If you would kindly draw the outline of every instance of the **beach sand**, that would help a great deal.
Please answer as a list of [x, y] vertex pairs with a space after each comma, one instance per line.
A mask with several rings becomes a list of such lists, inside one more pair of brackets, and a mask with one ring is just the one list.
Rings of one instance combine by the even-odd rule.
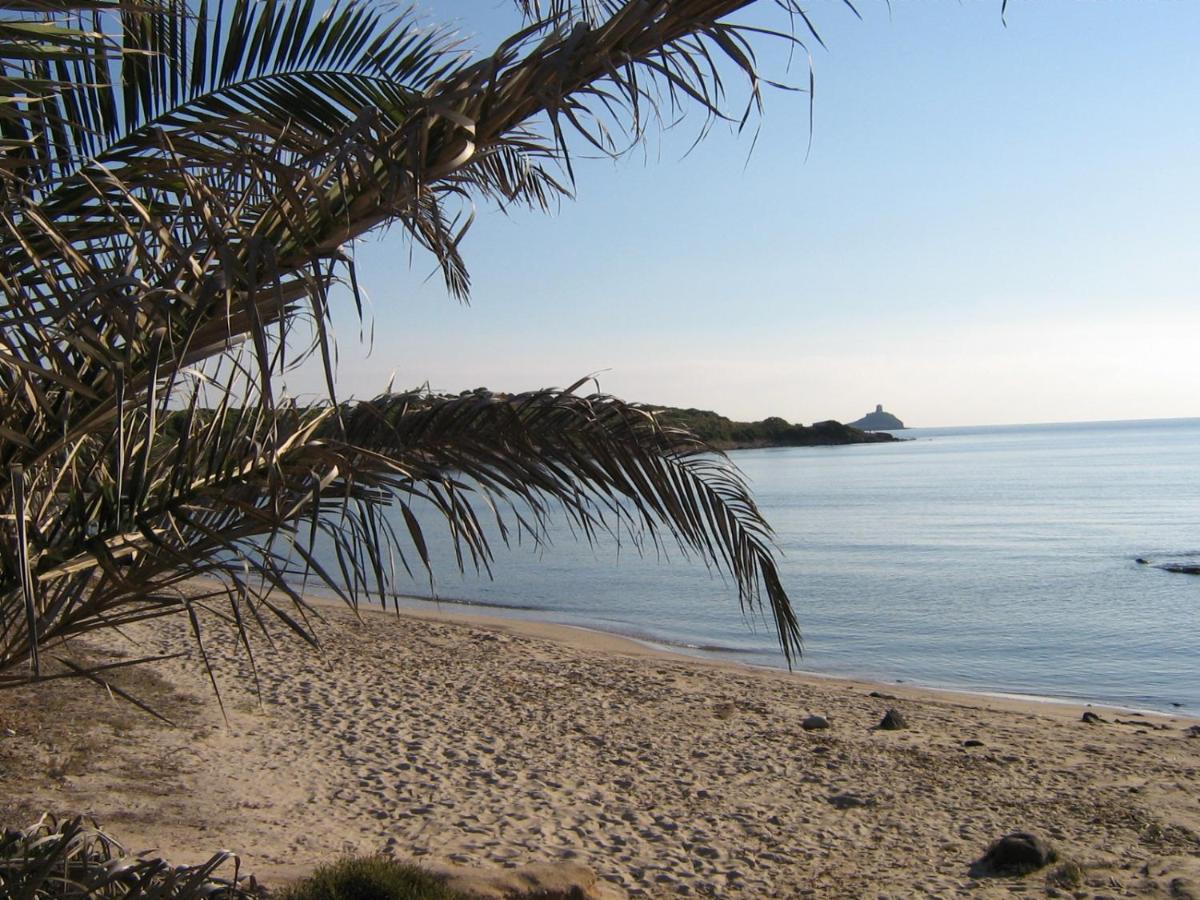
[[[656, 651], [631, 641], [566, 627], [450, 614], [401, 615], [323, 608], [320, 653], [284, 636], [255, 647], [260, 696], [246, 654], [216, 629], [207, 639], [228, 719], [226, 725], [183, 622], [134, 628], [139, 645], [104, 653], [187, 653], [117, 679], [177, 722], [169, 728], [86, 683], [57, 682], [0, 694], [0, 813], [5, 824], [28, 823], [43, 811], [91, 814], [133, 851], [156, 847], [176, 862], [197, 862], [219, 848], [232, 848], [261, 880], [279, 882], [346, 853], [386, 852], [428, 863], [499, 866], [568, 861], [592, 867], [617, 896], [823, 897], [992, 896], [1189, 896], [1200, 890], [1200, 739], [1186, 736], [1194, 720], [1097, 710], [1107, 722], [1086, 725], [1078, 707], [934, 692], [715, 664]], [[1051, 887], [1046, 869], [1019, 879], [976, 878], [971, 867], [991, 841], [1015, 829], [1035, 831], [1084, 868], [1084, 885]], [[885, 710], [895, 707], [910, 723], [903, 731], [876, 729]], [[807, 732], [800, 723], [812, 713], [828, 717], [831, 728]]]

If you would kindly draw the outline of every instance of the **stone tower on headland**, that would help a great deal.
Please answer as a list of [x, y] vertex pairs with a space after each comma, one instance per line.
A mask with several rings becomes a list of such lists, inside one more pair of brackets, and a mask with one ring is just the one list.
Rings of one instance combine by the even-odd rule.
[[905, 428], [903, 422], [893, 415], [883, 410], [882, 404], [877, 404], [874, 412], [868, 414], [856, 421], [848, 423], [853, 427], [866, 431], [882, 431], [901, 430]]

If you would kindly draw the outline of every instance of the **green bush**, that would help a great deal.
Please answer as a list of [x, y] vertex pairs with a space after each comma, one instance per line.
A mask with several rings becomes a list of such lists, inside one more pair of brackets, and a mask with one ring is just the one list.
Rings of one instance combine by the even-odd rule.
[[467, 900], [466, 895], [451, 890], [435, 877], [416, 866], [377, 856], [373, 857], [348, 858], [320, 868], [309, 878], [275, 894], [281, 900]]

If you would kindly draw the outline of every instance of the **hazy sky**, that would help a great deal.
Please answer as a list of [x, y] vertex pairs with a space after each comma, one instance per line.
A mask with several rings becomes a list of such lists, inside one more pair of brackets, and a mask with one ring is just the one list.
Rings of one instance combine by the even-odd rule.
[[[394, 373], [396, 385], [515, 390], [558, 385], [598, 371], [602, 390], [628, 399], [713, 409], [736, 418], [854, 419], [880, 403], [914, 426], [1162, 417], [1200, 415], [1200, 72], [1193, 43], [1200, 32], [1200, 3], [1012, 2], [1003, 26], [998, 2], [860, 2], [864, 22], [833, 1], [809, 5], [828, 50], [814, 46], [815, 122], [808, 159], [808, 96], [770, 92], [758, 143], [749, 159], [750, 139], [719, 127], [692, 155], [682, 158], [701, 121], [696, 117], [628, 159], [580, 161], [577, 199], [550, 216], [484, 210], [463, 245], [475, 284], [470, 308], [448, 299], [427, 257], [410, 251], [398, 230], [359, 249], [360, 275], [371, 297], [375, 345], [367, 357], [353, 318], [339, 317], [341, 392], [365, 397], [382, 389]], [[519, 22], [511, 5], [498, 0], [425, 0], [431, 15], [456, 20], [485, 47]], [[319, 377], [307, 370], [290, 380], [294, 391], [318, 390]], [[799, 59], [789, 80], [807, 82], [807, 61]]]

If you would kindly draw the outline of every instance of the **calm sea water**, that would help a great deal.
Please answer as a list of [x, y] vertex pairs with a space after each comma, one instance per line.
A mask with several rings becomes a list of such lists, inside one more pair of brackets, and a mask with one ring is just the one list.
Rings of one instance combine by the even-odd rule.
[[[908, 430], [903, 444], [740, 451], [733, 454], [777, 534], [785, 583], [794, 599], [806, 640], [802, 670], [926, 685], [1042, 696], [1200, 713], [1200, 576], [1173, 574], [1135, 563], [1135, 558], [1200, 563], [1200, 419], [1158, 421]], [[740, 614], [733, 587], [693, 560], [645, 558], [609, 543], [589, 548], [560, 528], [550, 548], [498, 550], [493, 578], [457, 575], [449, 555], [443, 555], [436, 587], [441, 599], [489, 604], [495, 612], [586, 626], [758, 665], [783, 665], [773, 634], [761, 620]]]

